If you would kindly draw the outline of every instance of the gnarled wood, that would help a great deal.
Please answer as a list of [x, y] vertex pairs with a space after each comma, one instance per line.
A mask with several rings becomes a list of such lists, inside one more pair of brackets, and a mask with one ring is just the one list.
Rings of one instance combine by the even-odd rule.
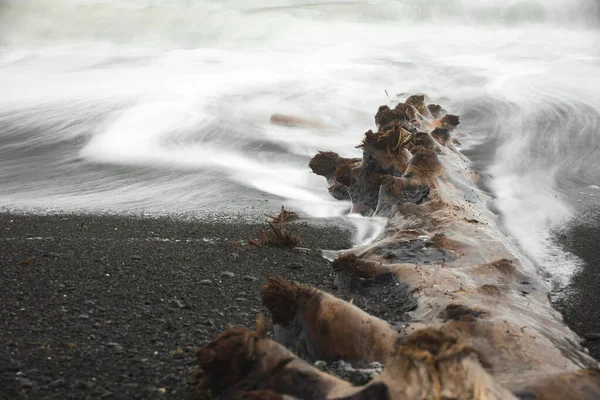
[[[534, 266], [500, 230], [496, 216], [487, 208], [488, 196], [476, 187], [477, 175], [469, 171], [468, 161], [454, 148], [451, 133], [459, 123], [459, 117], [444, 112], [438, 105], [425, 105], [425, 96], [416, 95], [392, 109], [382, 105], [375, 116], [378, 132], [367, 131], [361, 144], [363, 159], [350, 162], [332, 153], [320, 153], [310, 162], [333, 184], [346, 188], [353, 205], [352, 212], [389, 218], [385, 238], [369, 245], [347, 251], [332, 263], [337, 289], [348, 296], [361, 283], [389, 275], [409, 289], [417, 306], [408, 308], [411, 319], [399, 329], [328, 293], [279, 278], [270, 279], [262, 290], [263, 304], [271, 311], [275, 325], [275, 338], [309, 361], [341, 359], [356, 363], [376, 360], [386, 362], [383, 373], [363, 387], [352, 387], [321, 372], [317, 373], [282, 347], [239, 330], [230, 340], [225, 333], [200, 353], [200, 361], [211, 387], [232, 386], [241, 380], [239, 362], [254, 353], [261, 371], [268, 371], [287, 357], [294, 357], [284, 369], [305, 371], [315, 382], [309, 394], [298, 386], [307, 385], [306, 379], [287, 380], [285, 385], [259, 385], [254, 388], [302, 398], [405, 399], [581, 399], [596, 398], [600, 392], [600, 375], [597, 362], [587, 355], [576, 336], [563, 322], [559, 313], [552, 308], [548, 298], [550, 288], [537, 274]], [[238, 352], [223, 347], [223, 356], [215, 356], [219, 341], [237, 343]], [[223, 371], [228, 362], [232, 367], [218, 379], [216, 371]], [[238, 343], [254, 343], [249, 347]]]

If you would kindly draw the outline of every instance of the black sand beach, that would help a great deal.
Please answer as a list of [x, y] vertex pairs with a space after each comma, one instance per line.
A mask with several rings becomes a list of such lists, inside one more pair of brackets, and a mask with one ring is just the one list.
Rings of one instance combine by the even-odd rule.
[[[66, 215], [37, 216], [0, 213], [0, 274], [2, 281], [0, 320], [0, 399], [127, 399], [131, 398], [186, 399], [193, 391], [190, 377], [196, 372], [194, 349], [213, 338], [231, 324], [253, 327], [258, 313], [266, 311], [260, 304], [259, 289], [265, 278], [277, 274], [335, 293], [329, 262], [322, 257], [318, 249], [344, 249], [350, 247], [350, 232], [333, 223], [315, 227], [301, 220], [292, 224], [302, 238], [301, 249], [258, 248], [246, 245], [247, 239], [256, 239], [263, 224], [206, 222], [163, 218], [144, 218], [123, 216]], [[600, 232], [593, 224], [575, 228], [563, 236], [565, 249], [578, 255], [587, 263], [555, 306], [563, 312], [566, 323], [581, 336], [600, 332], [600, 304], [597, 296], [600, 278], [596, 265], [598, 255], [592, 242]], [[356, 296], [353, 302], [372, 314], [391, 321], [402, 319], [384, 304], [372, 304]], [[593, 357], [600, 357], [600, 341], [586, 341]]]
[[560, 240], [565, 250], [571, 252], [583, 260], [584, 266], [577, 272], [564, 292], [554, 303], [555, 307], [561, 312], [567, 325], [585, 340], [585, 345], [589, 350], [592, 356], [600, 360], [600, 248], [597, 241], [600, 236], [600, 215], [597, 214], [594, 218], [588, 218], [588, 223], [570, 227], [567, 231], [560, 233]]
[[266, 277], [277, 274], [328, 290], [332, 283], [329, 263], [316, 249], [344, 249], [350, 246], [350, 232], [333, 225], [316, 228], [301, 221], [293, 223], [302, 239], [301, 250], [258, 248], [246, 245], [247, 239], [258, 239], [259, 224], [214, 223], [131, 217], [61, 215], [53, 216], [32, 216], [0, 214], [0, 274], [2, 285], [0, 295], [0, 399], [73, 399], [188, 398], [193, 388], [188, 379], [195, 369], [194, 348], [208, 341], [232, 323], [252, 327], [258, 313], [263, 311], [258, 295], [259, 287]]

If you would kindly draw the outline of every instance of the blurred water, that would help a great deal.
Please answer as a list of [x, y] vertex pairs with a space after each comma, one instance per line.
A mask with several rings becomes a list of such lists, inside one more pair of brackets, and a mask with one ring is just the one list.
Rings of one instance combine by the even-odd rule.
[[[386, 1], [228, 0], [164, 1], [0, 0], [0, 207], [41, 212], [51, 210], [182, 212], [263, 214], [284, 204], [317, 217], [347, 214], [348, 204], [330, 199], [323, 179], [309, 173], [307, 161], [318, 150], [334, 150], [347, 157], [360, 155], [354, 147], [367, 129], [373, 128], [373, 114], [379, 105], [393, 101], [397, 93], [423, 92], [463, 118], [457, 134], [475, 167], [489, 176], [487, 183], [507, 232], [561, 284], [573, 273], [578, 260], [555, 247], [551, 232], [571, 220], [578, 209], [596, 206], [600, 175], [598, 130], [600, 126], [600, 3], [592, 0], [516, 1], [472, 0]], [[269, 117], [276, 112], [318, 118], [331, 127], [323, 130], [291, 129], [270, 125]], [[365, 238], [370, 238], [380, 222], [367, 229], [363, 220], [356, 219]]]

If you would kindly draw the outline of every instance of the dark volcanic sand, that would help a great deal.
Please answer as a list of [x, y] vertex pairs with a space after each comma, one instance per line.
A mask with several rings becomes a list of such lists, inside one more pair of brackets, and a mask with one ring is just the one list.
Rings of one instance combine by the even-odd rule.
[[600, 246], [599, 242], [600, 234], [600, 214], [584, 225], [578, 225], [559, 235], [561, 243], [566, 250], [581, 258], [585, 265], [579, 270], [561, 296], [555, 301], [555, 305], [563, 314], [565, 322], [578, 334], [585, 338], [587, 334], [596, 333], [596, 340], [586, 340], [585, 345], [589, 350], [592, 356], [600, 361]]
[[[317, 251], [259, 248], [244, 245], [237, 249], [231, 242], [245, 243], [250, 238], [258, 239], [258, 229], [264, 225], [196, 222], [164, 219], [100, 216], [29, 216], [0, 214], [0, 304], [0, 399], [70, 399], [187, 398], [193, 390], [188, 378], [195, 368], [194, 348], [214, 338], [232, 323], [253, 327], [256, 315], [263, 310], [259, 298], [259, 288], [266, 278], [277, 274], [328, 290], [333, 282], [330, 265]], [[301, 247], [315, 249], [343, 249], [349, 247], [351, 233], [334, 225], [316, 228], [301, 222], [293, 223], [302, 239]], [[225, 270], [234, 273], [233, 277], [222, 275]]]
[[[332, 223], [315, 227], [301, 221], [292, 224], [302, 238], [301, 246], [312, 250], [257, 248], [244, 245], [249, 238], [257, 239], [261, 224], [204, 222], [115, 216], [32, 216], [0, 214], [0, 303], [0, 399], [130, 399], [186, 399], [194, 389], [189, 379], [195, 370], [194, 348], [212, 339], [231, 324], [253, 327], [257, 313], [265, 311], [259, 301], [259, 287], [266, 278], [277, 274], [335, 293], [330, 265], [316, 249], [344, 249], [350, 247], [350, 232]], [[565, 321], [580, 335], [600, 331], [599, 269], [600, 249], [596, 244], [600, 229], [593, 225], [577, 227], [562, 238], [567, 249], [582, 257], [588, 264], [574, 279], [572, 286], [556, 305], [565, 315]], [[402, 320], [406, 311], [378, 298], [352, 293], [354, 303], [366, 311], [392, 322]], [[600, 342], [587, 342], [591, 352], [597, 359], [600, 354]]]

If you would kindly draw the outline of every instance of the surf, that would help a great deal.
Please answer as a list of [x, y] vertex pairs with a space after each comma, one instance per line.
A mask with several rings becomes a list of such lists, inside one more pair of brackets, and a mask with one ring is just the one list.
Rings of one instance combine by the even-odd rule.
[[[500, 4], [494, 1], [263, 1], [253, 5], [239, 1], [5, 1], [0, 2], [0, 134], [3, 139], [0, 208], [36, 211], [74, 210], [128, 212], [262, 215], [283, 204], [315, 217], [344, 216], [351, 206], [331, 200], [319, 177], [309, 173], [307, 162], [317, 151], [327, 149], [349, 158], [361, 155], [353, 146], [373, 123], [371, 111], [384, 104], [394, 106], [406, 92], [427, 93], [464, 117], [456, 136], [486, 183], [505, 230], [537, 264], [547, 269], [549, 279], [563, 285], [578, 268], [579, 261], [556, 246], [553, 231], [576, 220], [581, 210], [597, 205], [593, 187], [600, 185], [595, 137], [599, 124], [598, 2], [590, 1], [513, 1]], [[269, 120], [274, 113], [321, 120], [324, 128], [277, 126]], [[355, 218], [360, 227], [356, 243], [373, 241], [382, 223]]]

